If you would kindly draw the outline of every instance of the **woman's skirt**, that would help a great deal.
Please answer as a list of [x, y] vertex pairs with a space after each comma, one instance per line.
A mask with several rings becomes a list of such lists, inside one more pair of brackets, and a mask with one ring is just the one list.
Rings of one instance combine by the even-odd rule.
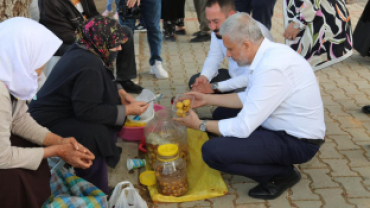
[[[37, 170], [31, 170], [19, 168], [11, 169], [0, 169], [0, 208], [40, 208], [43, 204], [51, 195], [50, 182], [50, 170], [48, 165], [46, 159], [44, 159]], [[39, 146], [19, 137], [12, 134], [10, 138], [11, 144], [12, 146], [21, 147], [39, 147]]]

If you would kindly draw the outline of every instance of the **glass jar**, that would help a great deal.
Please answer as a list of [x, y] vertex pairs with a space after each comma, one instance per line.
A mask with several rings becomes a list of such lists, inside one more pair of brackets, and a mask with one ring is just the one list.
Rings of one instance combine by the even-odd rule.
[[149, 169], [153, 169], [153, 164], [157, 161], [158, 149], [159, 145], [168, 144], [173, 144], [178, 145], [179, 149], [179, 156], [183, 158], [186, 162], [189, 159], [187, 137], [187, 129], [183, 126], [172, 120], [172, 115], [170, 110], [164, 109], [156, 112], [153, 120], [148, 123], [144, 129], [146, 140], [146, 146], [148, 159], [147, 161]]
[[185, 161], [179, 156], [179, 150], [177, 145], [171, 144], [167, 144], [163, 145], [160, 145], [158, 149], [158, 156], [157, 161], [154, 165], [155, 174], [157, 182], [157, 188], [159, 193], [163, 195], [170, 196], [176, 196], [176, 197], [184, 195], [187, 191], [189, 186], [187, 178], [186, 165]]

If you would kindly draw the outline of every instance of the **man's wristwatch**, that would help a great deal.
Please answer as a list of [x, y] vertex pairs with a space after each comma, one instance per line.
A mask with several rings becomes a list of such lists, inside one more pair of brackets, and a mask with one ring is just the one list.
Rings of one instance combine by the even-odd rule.
[[300, 24], [296, 22], [292, 22], [293, 24], [294, 29], [300, 29]]
[[211, 83], [211, 87], [215, 92], [219, 91], [218, 88], [218, 84], [216, 81], [215, 83]]
[[209, 120], [204, 120], [200, 125], [199, 127], [200, 131], [205, 132], [206, 130], [206, 122]]

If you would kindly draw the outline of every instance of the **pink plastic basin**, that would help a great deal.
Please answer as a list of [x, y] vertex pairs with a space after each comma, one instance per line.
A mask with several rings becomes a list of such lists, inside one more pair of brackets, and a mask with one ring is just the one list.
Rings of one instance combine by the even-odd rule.
[[[118, 136], [124, 140], [133, 141], [140, 141], [144, 135], [144, 127], [146, 126], [136, 127], [127, 127], [125, 125], [119, 133]], [[153, 104], [154, 111], [157, 111], [162, 109], [165, 109], [165, 107], [158, 104]]]

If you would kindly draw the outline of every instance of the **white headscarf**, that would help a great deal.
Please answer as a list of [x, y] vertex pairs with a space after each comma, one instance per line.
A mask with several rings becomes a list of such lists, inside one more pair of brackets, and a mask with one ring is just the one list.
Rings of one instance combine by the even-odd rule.
[[30, 100], [36, 94], [38, 86], [37, 81], [38, 76], [35, 70], [38, 69], [47, 63], [63, 42], [50, 31], [42, 25], [35, 21], [27, 18], [19, 17], [15, 17], [0, 23], [0, 79], [7, 87], [13, 96], [21, 100]]

